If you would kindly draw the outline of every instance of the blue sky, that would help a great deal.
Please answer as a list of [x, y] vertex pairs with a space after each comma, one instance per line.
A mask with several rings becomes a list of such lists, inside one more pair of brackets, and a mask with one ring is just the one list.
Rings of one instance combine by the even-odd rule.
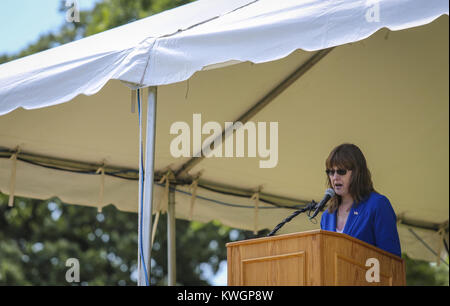
[[[50, 32], [56, 32], [65, 21], [65, 13], [58, 12], [62, 0], [0, 0], [0, 55], [5, 53], [11, 55], [20, 51], [37, 40], [40, 34], [44, 34]], [[93, 8], [95, 4], [99, 0], [76, 0], [81, 10]]]

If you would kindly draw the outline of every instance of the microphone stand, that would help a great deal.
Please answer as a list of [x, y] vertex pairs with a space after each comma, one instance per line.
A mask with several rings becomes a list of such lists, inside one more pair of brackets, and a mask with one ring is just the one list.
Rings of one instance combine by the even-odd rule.
[[274, 228], [267, 236], [272, 236], [282, 227], [288, 222], [301, 213], [308, 211], [309, 211], [308, 215], [309, 217], [310, 212], [316, 209], [317, 204], [313, 199], [313, 201], [305, 206], [305, 207], [298, 210], [285, 219]]

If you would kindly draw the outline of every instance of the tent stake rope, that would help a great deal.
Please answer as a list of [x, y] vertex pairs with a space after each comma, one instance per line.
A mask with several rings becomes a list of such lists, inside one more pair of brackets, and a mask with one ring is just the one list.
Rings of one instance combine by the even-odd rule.
[[167, 231], [168, 253], [168, 286], [176, 286], [176, 229], [175, 206], [175, 186], [171, 186], [169, 189], [168, 205], [167, 214]]
[[201, 174], [195, 178], [193, 182], [190, 186], [191, 193], [192, 193], [190, 205], [189, 216], [189, 220], [192, 221], [194, 210], [195, 202], [197, 193], [198, 185], [199, 178]]
[[12, 162], [11, 169], [10, 188], [9, 190], [10, 194], [9, 195], [8, 205], [9, 207], [13, 207], [14, 202], [15, 188], [16, 178], [17, 160], [17, 156], [19, 152], [19, 148], [17, 148], [15, 153], [13, 154], [11, 158]]
[[100, 187], [98, 203], [98, 212], [101, 212], [102, 208], [104, 204], [104, 194], [105, 176], [105, 170], [104, 166], [101, 166], [96, 172], [98, 175], [100, 172], [101, 177], [100, 182]]

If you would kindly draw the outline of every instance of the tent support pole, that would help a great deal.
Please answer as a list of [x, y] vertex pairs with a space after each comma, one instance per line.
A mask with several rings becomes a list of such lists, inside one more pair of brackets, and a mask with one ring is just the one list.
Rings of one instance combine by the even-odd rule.
[[[141, 126], [145, 119], [147, 123], [145, 145], [145, 152], [142, 153], [144, 144], [140, 148], [140, 156], [145, 155], [144, 164], [139, 167], [145, 169], [143, 173], [140, 170], [140, 177], [143, 178], [143, 186], [139, 185], [139, 199], [144, 202], [139, 204], [139, 218], [139, 240], [140, 250], [138, 254], [139, 263], [138, 266], [138, 286], [150, 285], [151, 252], [152, 222], [153, 198], [153, 187], [155, 148], [157, 96], [157, 87], [149, 87], [148, 94], [147, 116], [143, 121], [141, 117]], [[141, 106], [140, 114], [144, 108]], [[140, 139], [142, 140], [142, 129]], [[141, 257], [142, 253], [143, 261]]]
[[167, 236], [168, 246], [168, 286], [176, 286], [176, 233], [175, 202], [175, 185], [170, 185], [169, 191], [167, 216], [168, 220], [167, 225], [167, 232], [168, 238]]

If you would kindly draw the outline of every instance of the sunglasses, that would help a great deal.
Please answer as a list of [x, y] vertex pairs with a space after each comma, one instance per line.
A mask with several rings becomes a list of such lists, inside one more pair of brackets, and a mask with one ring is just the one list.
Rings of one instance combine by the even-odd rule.
[[342, 169], [336, 169], [338, 170], [331, 169], [327, 169], [326, 171], [327, 175], [332, 176], [336, 173], [341, 176], [347, 175], [346, 174], [348, 170]]

